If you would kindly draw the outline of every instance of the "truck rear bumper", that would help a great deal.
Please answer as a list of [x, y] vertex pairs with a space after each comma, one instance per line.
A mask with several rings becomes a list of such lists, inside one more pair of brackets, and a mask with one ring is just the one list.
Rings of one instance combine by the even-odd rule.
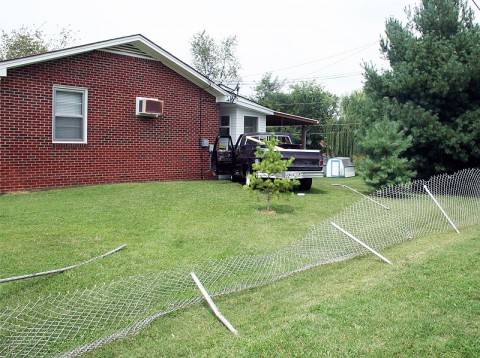
[[[326, 175], [324, 175], [324, 171], [287, 171], [282, 173], [274, 174], [270, 175], [270, 178], [283, 179], [297, 179], [318, 178], [322, 178]], [[260, 178], [267, 178], [269, 177], [267, 173], [257, 172], [257, 177]]]

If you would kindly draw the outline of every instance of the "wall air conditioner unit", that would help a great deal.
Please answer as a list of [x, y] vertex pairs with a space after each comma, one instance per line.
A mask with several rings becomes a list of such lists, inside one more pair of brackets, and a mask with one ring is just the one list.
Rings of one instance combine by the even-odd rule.
[[153, 98], [136, 97], [136, 115], [144, 117], [152, 117], [157, 118], [163, 116], [164, 101]]

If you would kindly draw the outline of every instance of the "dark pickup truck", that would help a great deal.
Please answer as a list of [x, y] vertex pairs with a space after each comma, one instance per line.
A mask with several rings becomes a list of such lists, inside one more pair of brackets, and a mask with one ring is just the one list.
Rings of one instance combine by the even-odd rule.
[[[311, 150], [301, 149], [301, 145], [293, 143], [288, 133], [277, 133], [255, 132], [242, 134], [234, 146], [231, 136], [219, 135], [216, 139], [212, 152], [211, 161], [212, 170], [218, 175], [230, 175], [232, 180], [244, 180], [248, 185], [248, 175], [252, 173], [252, 165], [257, 160], [255, 153], [257, 146], [265, 147], [264, 140], [268, 140], [273, 134], [278, 141], [277, 149], [282, 152], [283, 159], [296, 158], [286, 172], [275, 175], [275, 178], [279, 178], [296, 179], [300, 181], [300, 190], [310, 190], [312, 183], [312, 178], [319, 178], [324, 176], [323, 165], [323, 158], [320, 150]], [[261, 173], [257, 172], [257, 177], [266, 177], [267, 173]]]

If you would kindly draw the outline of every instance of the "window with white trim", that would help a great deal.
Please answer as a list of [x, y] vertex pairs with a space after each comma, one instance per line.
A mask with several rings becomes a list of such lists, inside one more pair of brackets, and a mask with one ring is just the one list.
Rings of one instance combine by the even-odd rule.
[[230, 135], [230, 116], [226, 115], [228, 116], [221, 116], [220, 119], [219, 133], [222, 135]]
[[53, 142], [60, 143], [87, 143], [87, 113], [88, 91], [84, 88], [60, 86], [55, 86], [53, 96]]
[[244, 133], [255, 132], [257, 132], [258, 128], [258, 117], [246, 116], [244, 118]]

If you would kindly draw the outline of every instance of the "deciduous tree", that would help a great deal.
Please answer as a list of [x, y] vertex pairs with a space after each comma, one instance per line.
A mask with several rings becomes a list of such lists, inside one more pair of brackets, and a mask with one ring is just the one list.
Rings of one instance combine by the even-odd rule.
[[23, 25], [20, 29], [13, 30], [9, 33], [8, 33], [1, 29], [0, 44], [0, 60], [6, 60], [44, 53], [49, 51], [61, 49], [73, 45], [76, 41], [76, 33], [67, 27], [61, 29], [56, 37], [50, 40], [41, 29], [32, 29]]
[[284, 89], [286, 81], [285, 79], [280, 79], [277, 75], [274, 79], [272, 73], [265, 73], [254, 89], [254, 95], [252, 99], [262, 105], [274, 110], [281, 111], [285, 109], [282, 108], [287, 101], [288, 94], [284, 93]]
[[[262, 78], [255, 88], [255, 92], [252, 99], [263, 105], [276, 111], [285, 112], [296, 115], [319, 120], [319, 122], [323, 124], [333, 119], [337, 119], [338, 112], [339, 98], [333, 94], [324, 89], [324, 87], [314, 81], [305, 81], [290, 85], [286, 91], [285, 86], [286, 81], [277, 77], [273, 78], [271, 73], [267, 73]], [[301, 127], [291, 127], [287, 130], [293, 135], [294, 141], [301, 142]], [[318, 148], [321, 137], [318, 133], [318, 128], [316, 129], [311, 129], [315, 142], [311, 148]], [[282, 130], [282, 128], [271, 128], [274, 130]]]
[[238, 42], [236, 36], [229, 36], [223, 39], [218, 42], [204, 31], [194, 34], [191, 44], [192, 66], [214, 82], [227, 85], [237, 85], [240, 80], [240, 65], [236, 56], [236, 49]]
[[[258, 163], [253, 164], [252, 168], [255, 173], [249, 175], [250, 183], [244, 187], [248, 190], [256, 190], [265, 195], [267, 202], [267, 211], [271, 211], [271, 199], [285, 193], [289, 192], [299, 185], [299, 181], [287, 179], [275, 179], [270, 176], [281, 173], [287, 170], [294, 160], [294, 157], [283, 161], [281, 151], [277, 150], [278, 140], [272, 135], [269, 140], [264, 140], [265, 148], [258, 146], [255, 153]], [[255, 172], [259, 172], [266, 174], [266, 178], [258, 178]]]

